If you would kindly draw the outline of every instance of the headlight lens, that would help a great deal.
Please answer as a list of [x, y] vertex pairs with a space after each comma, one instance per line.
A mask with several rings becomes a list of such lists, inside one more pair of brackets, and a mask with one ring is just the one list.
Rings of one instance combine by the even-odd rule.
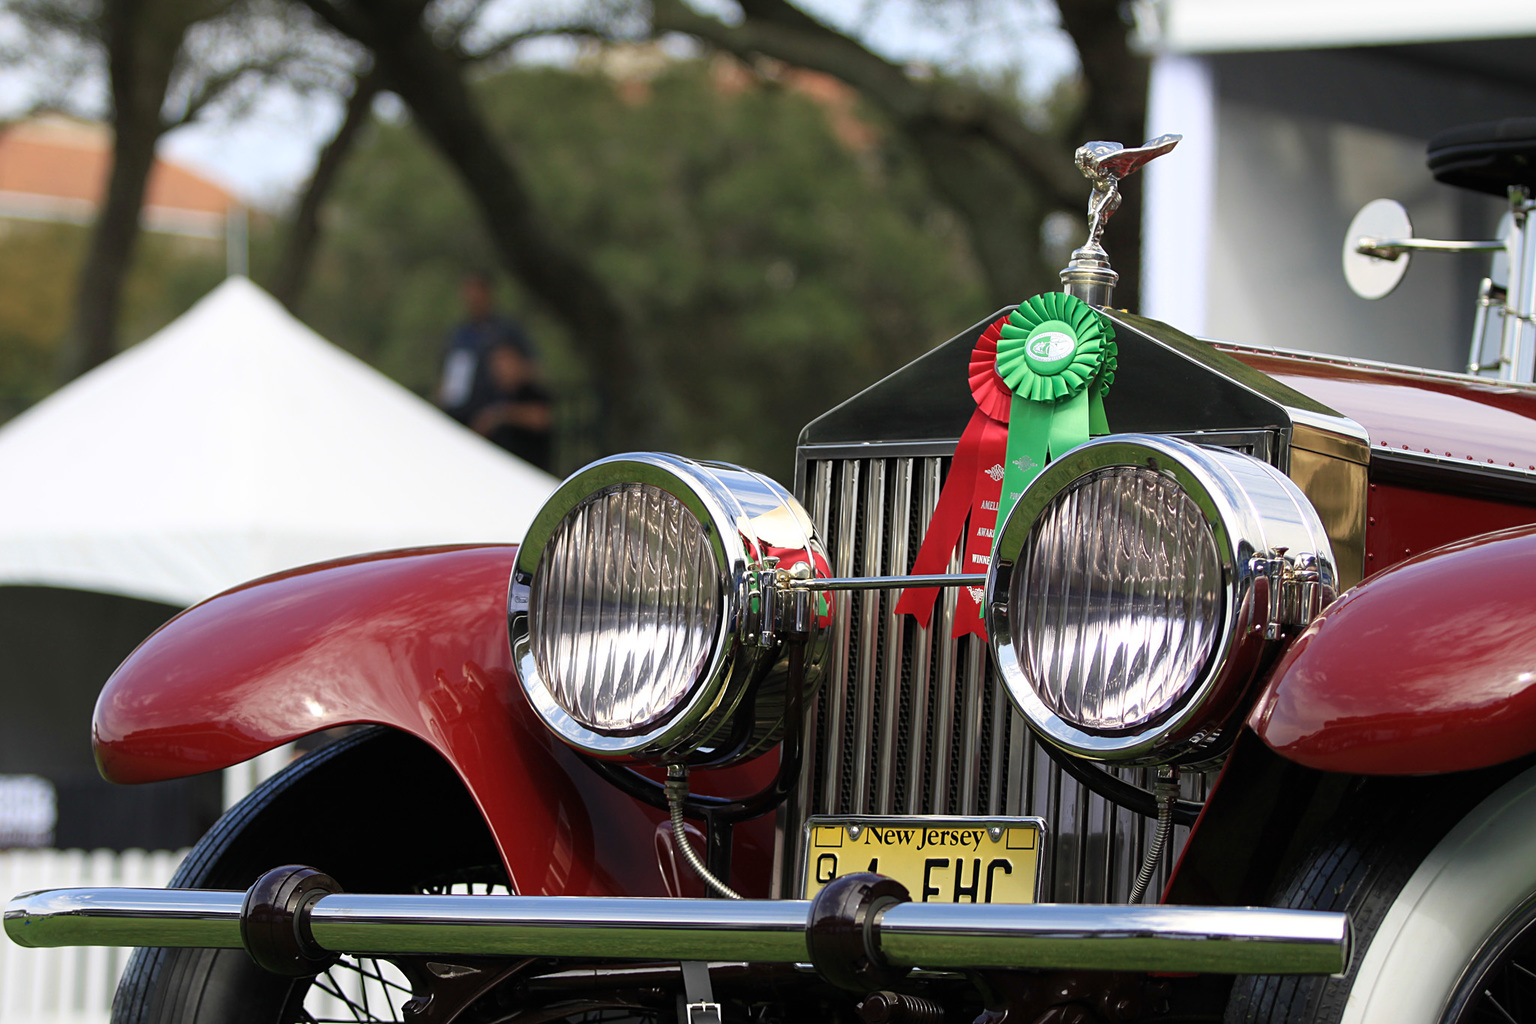
[[1049, 464], [1025, 491], [999, 532], [986, 587], [989, 634], [1005, 687], [1037, 732], [1076, 755], [1117, 761], [1198, 761], [1217, 754], [1238, 701], [1260, 662], [1267, 626], [1305, 576], [1311, 597], [1331, 596], [1337, 579], [1326, 530], [1303, 493], [1277, 469], [1245, 454], [1152, 435], [1120, 435], [1092, 440]]
[[1171, 480], [1140, 465], [1092, 470], [1050, 501], [1031, 535], [1023, 570], [1014, 574], [1010, 603], [1026, 611], [1010, 619], [1014, 645], [1024, 658], [1026, 674], [1044, 706], [1064, 720], [1083, 729], [1120, 730], [1137, 728], [1166, 712], [1197, 683], [1221, 632], [1222, 576], [1213, 533], [1193, 500]]
[[622, 733], [648, 726], [679, 707], [708, 665], [715, 641], [721, 600], [721, 568], [700, 521], [679, 499], [652, 484], [633, 483], [614, 486], [589, 497], [561, 521], [535, 571], [531, 590], [530, 627], [536, 664], [553, 700], [574, 720], [589, 729]]
[[[755, 755], [777, 741], [790, 696], [769, 594], [760, 589], [762, 568], [776, 558], [787, 571], [804, 562], [813, 575], [828, 575], [825, 554], [802, 507], [777, 483], [738, 467], [643, 452], [604, 459], [579, 471], [561, 485], [536, 515], [516, 559], [509, 594], [509, 634], [521, 684], [536, 713], [567, 743], [593, 754], [651, 760], [687, 758], [693, 764], [719, 764]], [[806, 685], [815, 682], [826, 643], [821, 620], [810, 622]]]

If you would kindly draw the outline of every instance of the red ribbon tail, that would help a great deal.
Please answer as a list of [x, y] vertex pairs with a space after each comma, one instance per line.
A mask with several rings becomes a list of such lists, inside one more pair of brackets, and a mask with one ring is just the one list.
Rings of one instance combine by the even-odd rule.
[[963, 596], [957, 605], [955, 624], [952, 635], [956, 639], [973, 633], [983, 641], [988, 639], [980, 602], [974, 599], [968, 594]]
[[[951, 466], [932, 517], [911, 570], [913, 575], [928, 575], [944, 573], [962, 536], [976, 485], [980, 447], [989, 418], [978, 409], [972, 416], [957, 444]], [[905, 589], [893, 612], [912, 615], [923, 629], [929, 628], [939, 587], [917, 587]]]
[[[977, 440], [977, 473], [961, 572], [972, 573], [989, 571], [995, 531], [997, 525], [1007, 449], [1008, 428], [1004, 424], [989, 420]], [[956, 638], [972, 633], [986, 640], [986, 631], [982, 616], [982, 587], [967, 586], [958, 593], [952, 636]]]

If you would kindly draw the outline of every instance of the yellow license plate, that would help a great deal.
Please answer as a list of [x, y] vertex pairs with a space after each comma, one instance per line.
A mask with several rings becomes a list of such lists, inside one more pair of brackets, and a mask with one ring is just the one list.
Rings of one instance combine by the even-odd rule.
[[904, 885], [915, 902], [1032, 903], [1037, 901], [1040, 851], [1046, 823], [1039, 818], [820, 816], [808, 819], [805, 830], [807, 856], [802, 876], [804, 897], [814, 897], [826, 883], [842, 875], [869, 871], [892, 877]]

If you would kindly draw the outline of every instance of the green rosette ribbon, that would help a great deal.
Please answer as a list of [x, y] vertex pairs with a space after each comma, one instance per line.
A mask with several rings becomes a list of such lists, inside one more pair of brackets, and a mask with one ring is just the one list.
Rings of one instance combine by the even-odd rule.
[[[1103, 406], [1103, 396], [1113, 382], [1117, 363], [1118, 348], [1114, 340], [1109, 340], [1105, 346], [1103, 358], [1099, 372], [1089, 387], [1090, 429], [1090, 436], [1100, 436], [1110, 433]], [[1106, 323], [1102, 324], [1112, 337], [1113, 329]]]
[[1044, 293], [1028, 300], [1015, 309], [1001, 329], [996, 362], [997, 372], [1012, 393], [1003, 484], [997, 522], [1001, 524], [1026, 487], [1049, 460], [1097, 435], [1109, 432], [1101, 400], [1113, 378], [1118, 358], [1112, 328], [1091, 306], [1065, 293]]

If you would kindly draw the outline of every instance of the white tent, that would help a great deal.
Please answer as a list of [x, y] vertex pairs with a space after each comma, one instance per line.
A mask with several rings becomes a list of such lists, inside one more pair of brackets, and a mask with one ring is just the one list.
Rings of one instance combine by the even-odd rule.
[[428, 544], [517, 540], [557, 481], [466, 430], [414, 395], [306, 328], [257, 286], [239, 277], [229, 279], [166, 329], [77, 380], [0, 429], [0, 584], [29, 584], [99, 591], [185, 606], [250, 578], [294, 566], [359, 552]]

